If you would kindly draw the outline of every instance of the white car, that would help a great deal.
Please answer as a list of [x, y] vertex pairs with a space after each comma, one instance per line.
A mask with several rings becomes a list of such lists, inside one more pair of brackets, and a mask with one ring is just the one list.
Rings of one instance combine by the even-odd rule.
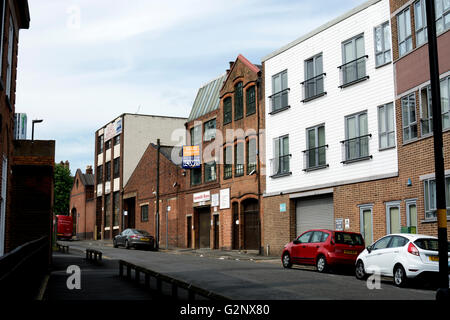
[[414, 278], [423, 273], [435, 273], [439, 271], [438, 244], [438, 238], [432, 236], [416, 234], [390, 234], [380, 239], [360, 253], [356, 260], [355, 276], [359, 279], [365, 279], [367, 275], [376, 273], [385, 276], [393, 277], [395, 286], [403, 287], [408, 279]]

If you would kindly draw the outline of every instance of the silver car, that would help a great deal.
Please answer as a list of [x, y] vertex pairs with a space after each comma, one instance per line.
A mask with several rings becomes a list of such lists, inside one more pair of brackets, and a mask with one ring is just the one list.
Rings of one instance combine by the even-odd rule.
[[155, 246], [154, 245], [154, 237], [150, 235], [147, 231], [134, 229], [125, 229], [122, 233], [114, 237], [113, 244], [116, 249], [119, 246], [123, 246], [128, 249], [132, 247], [135, 248], [139, 247], [143, 247], [153, 250]]

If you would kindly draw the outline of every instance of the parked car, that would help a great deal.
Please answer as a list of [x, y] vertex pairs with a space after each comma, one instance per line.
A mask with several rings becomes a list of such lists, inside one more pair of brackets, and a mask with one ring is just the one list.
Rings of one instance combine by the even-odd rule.
[[289, 268], [294, 264], [300, 264], [315, 265], [318, 272], [325, 272], [330, 266], [343, 265], [348, 265], [353, 266], [359, 253], [363, 251], [365, 247], [363, 237], [358, 233], [347, 232], [320, 229], [316, 230], [309, 230], [302, 234], [296, 239], [286, 245], [282, 253], [282, 263], [285, 268]]
[[57, 231], [56, 233], [57, 239], [68, 240], [72, 239], [73, 233], [73, 220], [71, 216], [60, 215], [56, 215], [57, 225]]
[[423, 275], [435, 274], [439, 271], [438, 260], [438, 239], [432, 236], [416, 234], [391, 234], [381, 238], [362, 252], [357, 258], [355, 272], [356, 278], [363, 280], [370, 274], [379, 273], [380, 275], [392, 277], [395, 285], [401, 287], [405, 286], [408, 280]]
[[123, 246], [128, 249], [132, 247], [136, 248], [137, 247], [145, 247], [148, 249], [154, 249], [155, 244], [154, 243], [154, 237], [150, 235], [147, 231], [134, 229], [125, 229], [122, 233], [114, 237], [113, 243], [114, 247]]

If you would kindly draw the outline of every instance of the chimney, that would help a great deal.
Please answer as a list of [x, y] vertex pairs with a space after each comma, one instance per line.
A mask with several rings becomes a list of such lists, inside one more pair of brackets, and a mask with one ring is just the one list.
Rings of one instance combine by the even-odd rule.
[[234, 64], [234, 61], [230, 61], [229, 63], [230, 69], [231, 70]]
[[88, 165], [87, 167], [86, 165], [86, 174], [93, 174], [92, 166]]

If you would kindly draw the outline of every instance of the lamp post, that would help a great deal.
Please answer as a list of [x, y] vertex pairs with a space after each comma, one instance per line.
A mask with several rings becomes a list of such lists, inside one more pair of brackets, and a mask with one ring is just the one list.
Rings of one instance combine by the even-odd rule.
[[34, 140], [34, 127], [35, 123], [40, 123], [44, 121], [41, 119], [38, 120], [32, 120], [32, 139], [30, 140]]

